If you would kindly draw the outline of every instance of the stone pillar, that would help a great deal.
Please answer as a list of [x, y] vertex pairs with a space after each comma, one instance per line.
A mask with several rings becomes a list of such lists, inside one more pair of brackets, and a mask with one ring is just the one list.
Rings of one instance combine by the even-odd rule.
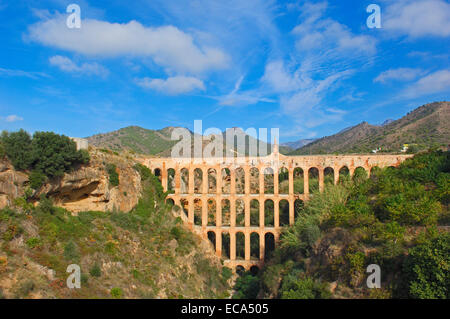
[[188, 219], [189, 223], [191, 226], [194, 225], [194, 197], [192, 196], [188, 196]]
[[232, 167], [229, 168], [230, 172], [230, 194], [236, 194], [236, 172], [234, 168]]
[[216, 255], [220, 258], [222, 255], [222, 235], [221, 230], [217, 230], [216, 233]]
[[203, 195], [208, 194], [209, 189], [208, 184], [208, 168], [206, 167], [202, 167], [202, 193]]
[[230, 235], [230, 260], [236, 260], [236, 233], [234, 231], [229, 233]]
[[339, 181], [339, 168], [336, 167], [333, 169], [334, 173], [334, 184], [337, 185]]
[[195, 184], [194, 175], [194, 168], [190, 167], [189, 168], [189, 178], [188, 193], [190, 194], [194, 194], [194, 182]]
[[217, 195], [219, 196], [216, 196], [216, 227], [222, 227], [222, 203], [221, 196]]
[[294, 209], [295, 209], [294, 203], [295, 205], [295, 199], [289, 199], [289, 224], [292, 226], [294, 224], [295, 220], [294, 220], [295, 218], [294, 213], [295, 213]]
[[230, 227], [234, 228], [236, 225], [236, 200], [235, 195], [231, 195], [230, 198]]
[[274, 227], [277, 228], [279, 227], [279, 204], [280, 200], [279, 199], [275, 199], [273, 200], [274, 204]]
[[180, 178], [181, 180], [180, 168], [179, 170], [178, 164], [175, 168], [175, 177], [174, 175], [175, 181], [175, 194], [180, 194], [181, 190], [180, 187], [181, 183]]
[[265, 236], [263, 232], [261, 232], [260, 231], [259, 236], [260, 253], [259, 256], [261, 261], [263, 261], [265, 256]]
[[163, 166], [161, 170], [161, 181], [163, 188], [164, 191], [166, 192], [168, 190], [167, 183], [168, 185], [167, 169], [165, 163], [163, 163]]
[[245, 178], [245, 183], [244, 192], [246, 195], [250, 194], [250, 167], [246, 165], [244, 168]]
[[289, 168], [289, 195], [293, 195], [294, 193], [294, 168]]
[[216, 193], [220, 195], [222, 194], [222, 171], [220, 166], [219, 164], [216, 168]]
[[303, 169], [304, 185], [304, 194], [309, 194], [309, 168], [305, 168], [307, 169]]
[[264, 218], [265, 214], [264, 210], [265, 206], [265, 201], [263, 196], [260, 196], [259, 207], [259, 227], [262, 228], [265, 226], [264, 223]]
[[261, 170], [261, 167], [258, 168], [259, 172], [259, 192], [260, 194], [264, 194], [264, 170], [265, 172], [264, 166]]
[[274, 189], [274, 194], [277, 195], [279, 194], [279, 170], [277, 167], [276, 169], [272, 168], [273, 173]]
[[247, 197], [245, 197], [244, 200], [244, 210], [245, 218], [244, 223], [245, 227], [250, 227], [250, 203], [251, 199]]
[[208, 199], [206, 195], [204, 193], [202, 196], [202, 227], [205, 232], [206, 228], [206, 227], [208, 223]]
[[322, 193], [324, 190], [324, 169], [321, 167], [319, 167], [318, 170], [319, 176], [318, 174], [319, 186], [319, 191]]
[[245, 235], [245, 260], [250, 260], [250, 232], [248, 231], [246, 231], [244, 235]]

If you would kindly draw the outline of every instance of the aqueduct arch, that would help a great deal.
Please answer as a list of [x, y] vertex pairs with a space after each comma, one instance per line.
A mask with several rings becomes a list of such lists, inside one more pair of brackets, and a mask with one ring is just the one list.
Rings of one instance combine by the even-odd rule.
[[[413, 155], [327, 155], [305, 156], [285, 156], [279, 153], [275, 144], [273, 153], [264, 157], [236, 157], [231, 159], [215, 158], [165, 158], [149, 157], [141, 158], [141, 162], [155, 172], [159, 174], [164, 190], [168, 191], [168, 183], [173, 186], [167, 198], [183, 209], [187, 209], [187, 216], [184, 220], [192, 230], [202, 235], [204, 239], [215, 240], [215, 248], [217, 256], [222, 257], [222, 234], [229, 234], [229, 257], [223, 264], [235, 270], [239, 266], [249, 270], [254, 266], [261, 267], [265, 257], [266, 248], [265, 246], [266, 238], [273, 238], [276, 245], [283, 226], [280, 223], [280, 206], [282, 215], [283, 225], [287, 222], [292, 225], [295, 219], [295, 206], [308, 200], [313, 189], [323, 192], [325, 173], [336, 185], [339, 181], [341, 169], [346, 168], [351, 179], [356, 168], [362, 167], [369, 177], [373, 167], [381, 168], [398, 165]], [[257, 234], [259, 239], [259, 259], [254, 259], [251, 254], [251, 234]], [[273, 211], [273, 220], [268, 227], [265, 221], [265, 203], [270, 200]], [[242, 233], [244, 237], [244, 259], [237, 258], [237, 235], [241, 243]], [[294, 171], [296, 176], [302, 174], [303, 184], [294, 186]], [[251, 223], [251, 210], [258, 210], [257, 223]], [[310, 177], [313, 173], [318, 178], [313, 180], [316, 185], [310, 185]], [[225, 222], [223, 216], [223, 202], [227, 202]], [[282, 179], [281, 192], [279, 173], [284, 174]], [[271, 177], [266, 179], [266, 172], [270, 171]], [[242, 207], [244, 212], [243, 222], [241, 218]], [[196, 180], [202, 181], [195, 185]], [[272, 184], [266, 186], [267, 181]], [[195, 205], [201, 203], [200, 207]]]

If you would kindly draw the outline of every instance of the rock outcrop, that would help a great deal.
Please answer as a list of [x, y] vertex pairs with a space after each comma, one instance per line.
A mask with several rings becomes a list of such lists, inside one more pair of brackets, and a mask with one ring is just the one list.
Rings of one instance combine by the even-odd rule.
[[[115, 209], [126, 212], [130, 211], [138, 202], [142, 189], [140, 175], [132, 166], [136, 163], [131, 159], [125, 158], [96, 151], [92, 151], [89, 165], [79, 167], [61, 177], [49, 181], [33, 193], [33, 199], [38, 200], [43, 193], [53, 199], [55, 205], [66, 209], [74, 213], [82, 211], [111, 211]], [[13, 167], [6, 161], [1, 161], [0, 166], [0, 209], [12, 204], [15, 198], [23, 196], [29, 183], [28, 175], [22, 172], [15, 171]], [[109, 184], [109, 176], [105, 167], [107, 163], [115, 164], [119, 175], [119, 185], [114, 187]]]

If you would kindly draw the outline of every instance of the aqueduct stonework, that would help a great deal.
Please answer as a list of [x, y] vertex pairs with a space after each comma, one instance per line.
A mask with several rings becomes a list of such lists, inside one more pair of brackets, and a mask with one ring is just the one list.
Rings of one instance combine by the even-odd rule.
[[[217, 256], [225, 257], [224, 264], [233, 269], [239, 266], [248, 269], [253, 266], [262, 266], [266, 250], [266, 244], [270, 239], [274, 246], [280, 235], [283, 225], [280, 221], [280, 206], [286, 214], [284, 225], [295, 223], [294, 208], [298, 201], [307, 201], [310, 196], [310, 173], [315, 170], [318, 190], [323, 192], [325, 172], [332, 173], [328, 179], [332, 183], [338, 183], [341, 169], [346, 167], [351, 178], [357, 168], [363, 168], [369, 177], [374, 167], [395, 167], [412, 155], [328, 155], [306, 156], [283, 156], [276, 145], [272, 154], [264, 157], [236, 157], [231, 160], [219, 158], [167, 158], [147, 157], [142, 159], [142, 163], [151, 169], [160, 179], [165, 192], [173, 185], [167, 198], [186, 211], [185, 221], [191, 229], [214, 242]], [[300, 170], [302, 174], [302, 185], [294, 187], [294, 178]], [[267, 202], [273, 210], [273, 219], [267, 223]], [[251, 209], [260, 209], [255, 223], [250, 219]], [[237, 175], [240, 170], [244, 186], [237, 190]], [[243, 241], [244, 250], [237, 253], [236, 244], [237, 238]], [[283, 172], [285, 177], [284, 192], [280, 190], [280, 176]], [[224, 237], [230, 250], [223, 256], [223, 241]], [[271, 189], [267, 192], [267, 176], [272, 176]], [[236, 222], [237, 210], [241, 210], [241, 222]], [[210, 175], [215, 175], [215, 184], [210, 182], [214, 180]], [[226, 209], [229, 216], [222, 215]], [[199, 183], [194, 182], [196, 178], [201, 179]], [[251, 179], [253, 179], [253, 189], [251, 190]], [[226, 183], [229, 187], [223, 188]]]

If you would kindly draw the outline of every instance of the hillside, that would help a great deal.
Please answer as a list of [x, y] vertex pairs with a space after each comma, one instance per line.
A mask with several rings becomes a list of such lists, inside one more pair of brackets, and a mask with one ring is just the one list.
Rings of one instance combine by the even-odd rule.
[[[158, 179], [147, 169], [142, 167], [134, 172], [142, 182], [142, 192], [136, 193], [136, 189], [120, 189], [130, 200], [136, 196], [142, 197], [129, 214], [116, 209], [105, 212], [76, 210], [78, 214], [71, 214], [68, 210], [53, 205], [53, 201], [44, 197], [35, 205], [27, 194], [15, 199], [13, 204], [0, 210], [0, 298], [138, 298], [223, 298], [229, 296], [231, 270], [222, 267], [220, 260], [216, 257], [212, 246], [186, 228], [171, 205], [165, 203], [165, 195]], [[66, 270], [71, 263], [81, 267], [81, 289], [67, 289], [66, 280], [69, 275]], [[129, 172], [118, 170], [120, 184], [112, 189], [120, 188]], [[71, 190], [69, 195], [76, 193], [76, 190]]]
[[126, 150], [141, 154], [156, 155], [171, 148], [177, 142], [171, 140], [171, 134], [174, 128], [175, 127], [169, 127], [159, 130], [150, 130], [136, 126], [130, 126], [112, 132], [94, 135], [87, 138], [90, 144], [100, 148], [106, 148], [115, 151], [121, 151]]
[[403, 144], [417, 144], [418, 149], [423, 149], [438, 145], [446, 145], [450, 142], [449, 138], [450, 134], [450, 102], [437, 102], [424, 105], [414, 110], [398, 120], [390, 122], [381, 126], [370, 125], [366, 121], [355, 126], [344, 130], [334, 135], [321, 138], [290, 153], [292, 155], [324, 154], [343, 153], [367, 153], [374, 149], [382, 147], [382, 151], [389, 152], [397, 152], [401, 149]]

